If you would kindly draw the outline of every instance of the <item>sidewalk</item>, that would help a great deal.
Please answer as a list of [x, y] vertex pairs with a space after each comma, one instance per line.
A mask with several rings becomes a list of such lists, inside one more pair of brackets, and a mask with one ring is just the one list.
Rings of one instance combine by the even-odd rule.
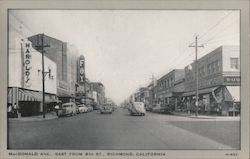
[[58, 117], [55, 112], [49, 112], [51, 113], [47, 113], [45, 114], [45, 118], [43, 118], [43, 115], [34, 116], [24, 117], [12, 118], [8, 118], [8, 121], [18, 121], [22, 122], [31, 121], [41, 121], [54, 119], [58, 118]]
[[182, 116], [190, 118], [194, 118], [195, 120], [195, 118], [200, 119], [217, 119], [232, 120], [240, 120], [240, 116], [224, 116], [208, 115], [204, 115], [198, 114], [198, 116], [195, 116], [194, 112], [193, 114], [192, 112], [189, 116], [186, 112], [172, 112], [173, 115]]

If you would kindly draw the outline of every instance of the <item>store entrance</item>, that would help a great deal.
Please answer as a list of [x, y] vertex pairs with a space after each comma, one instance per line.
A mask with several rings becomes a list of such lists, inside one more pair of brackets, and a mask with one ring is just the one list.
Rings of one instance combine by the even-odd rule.
[[38, 101], [19, 101], [19, 112], [20, 112], [22, 117], [29, 116], [41, 115], [40, 114], [40, 102]]

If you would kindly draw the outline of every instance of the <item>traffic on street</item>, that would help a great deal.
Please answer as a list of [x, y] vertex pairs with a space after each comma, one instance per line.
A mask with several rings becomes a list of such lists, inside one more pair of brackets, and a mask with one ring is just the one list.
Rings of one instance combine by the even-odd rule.
[[240, 143], [239, 144], [240, 133], [239, 135], [240, 123], [239, 118], [229, 120], [226, 118], [212, 118], [208, 119], [200, 118], [191, 118], [180, 116], [169, 115], [151, 112], [146, 112], [145, 116], [132, 116], [128, 109], [121, 108], [119, 107], [109, 115], [109, 113], [101, 114], [99, 110], [97, 110], [87, 113], [79, 114], [75, 116], [67, 116], [45, 121], [29, 121], [25, 122], [17, 121], [9, 121], [9, 129], [8, 134], [9, 138], [8, 143], [10, 149], [47, 149], [92, 150], [103, 150], [142, 149], [158, 149], [162, 150], [185, 149], [239, 149]]

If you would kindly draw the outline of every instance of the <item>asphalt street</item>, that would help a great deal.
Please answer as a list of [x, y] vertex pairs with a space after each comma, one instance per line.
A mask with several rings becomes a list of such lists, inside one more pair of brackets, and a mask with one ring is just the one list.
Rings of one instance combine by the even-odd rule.
[[38, 121], [29, 121], [25, 122], [17, 121], [8, 121], [8, 149], [53, 149], [84, 150], [162, 150], [190, 150], [213, 149], [240, 149], [240, 121], [235, 120], [197, 119], [179, 116], [153, 113], [149, 112], [144, 116], [130, 116], [127, 110], [121, 108], [110, 114], [101, 114], [97, 111], [81, 114], [74, 116], [64, 117], [50, 120]]

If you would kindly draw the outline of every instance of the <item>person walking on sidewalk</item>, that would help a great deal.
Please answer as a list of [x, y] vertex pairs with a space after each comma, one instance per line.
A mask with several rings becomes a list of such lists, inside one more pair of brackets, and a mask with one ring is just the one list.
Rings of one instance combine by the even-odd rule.
[[16, 102], [13, 107], [14, 114], [14, 118], [18, 118], [18, 108]]
[[12, 118], [13, 114], [12, 116], [13, 112], [12, 106], [11, 103], [8, 107], [8, 115], [7, 113], [8, 118]]

